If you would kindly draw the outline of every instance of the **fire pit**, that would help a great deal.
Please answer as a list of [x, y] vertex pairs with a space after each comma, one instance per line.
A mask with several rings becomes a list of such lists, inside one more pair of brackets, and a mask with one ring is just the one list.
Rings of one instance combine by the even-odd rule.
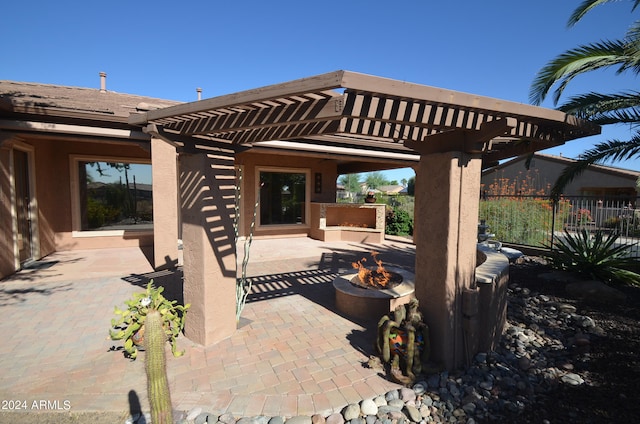
[[333, 283], [336, 293], [336, 308], [342, 313], [351, 317], [367, 320], [372, 319], [376, 320], [394, 310], [397, 306], [406, 304], [413, 298], [414, 290], [414, 274], [402, 269], [390, 267], [386, 268], [382, 266], [382, 262], [377, 259], [377, 251], [370, 254], [378, 266], [374, 267], [364, 267], [365, 258], [353, 264], [357, 271], [337, 277]]

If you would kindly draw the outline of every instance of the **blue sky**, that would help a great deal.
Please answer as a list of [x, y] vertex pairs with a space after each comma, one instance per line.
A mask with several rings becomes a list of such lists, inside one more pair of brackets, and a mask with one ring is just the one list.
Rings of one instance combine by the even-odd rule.
[[[621, 37], [640, 12], [631, 13], [631, 1], [614, 2], [595, 9], [573, 28], [567, 28], [566, 23], [571, 12], [583, 0], [491, 0], [482, 2], [473, 0], [446, 1], [410, 0], [383, 1], [369, 0], [277, 1], [135, 1], [113, 0], [109, 2], [22, 0], [3, 4], [3, 24], [0, 28], [0, 50], [4, 52], [0, 70], [0, 79], [99, 88], [99, 71], [107, 72], [107, 88], [114, 91], [181, 101], [196, 101], [196, 88], [201, 87], [205, 98], [342, 69], [525, 103], [529, 102], [529, 87], [539, 69], [557, 55], [580, 44]], [[607, 92], [634, 88], [636, 81], [629, 76], [621, 77], [610, 71], [575, 80], [566, 91], [569, 95], [593, 90]], [[545, 152], [574, 158], [595, 143], [612, 138], [627, 139], [631, 130], [624, 128], [605, 128], [602, 135], [579, 140]], [[384, 173], [391, 179], [401, 179], [414, 175], [411, 170]], [[621, 167], [639, 170], [640, 160], [616, 164]]]

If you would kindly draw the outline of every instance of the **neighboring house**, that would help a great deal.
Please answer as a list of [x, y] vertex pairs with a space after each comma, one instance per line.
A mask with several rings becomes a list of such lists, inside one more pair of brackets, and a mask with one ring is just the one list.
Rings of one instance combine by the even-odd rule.
[[406, 194], [407, 191], [405, 186], [399, 185], [384, 185], [377, 188], [379, 192], [389, 195]]
[[[492, 168], [486, 169], [482, 172], [482, 179], [483, 189], [487, 190], [492, 184], [499, 184], [508, 182], [516, 185], [516, 192], [522, 187], [536, 191], [547, 191], [552, 186], [565, 167], [576, 161], [565, 157], [536, 153], [531, 161], [528, 170], [526, 164], [526, 157], [515, 158]], [[586, 171], [572, 181], [566, 188], [564, 192], [565, 196], [593, 196], [604, 199], [635, 199], [638, 195], [637, 188], [637, 182], [640, 175], [640, 171], [633, 171], [609, 166], [591, 165]]]

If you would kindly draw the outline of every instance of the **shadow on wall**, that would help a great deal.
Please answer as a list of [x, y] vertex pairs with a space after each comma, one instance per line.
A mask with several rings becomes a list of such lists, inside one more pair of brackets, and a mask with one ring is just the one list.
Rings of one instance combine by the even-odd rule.
[[[234, 150], [230, 149], [228, 144], [218, 148], [212, 154], [213, 148], [207, 148], [200, 146], [189, 155], [181, 154], [181, 163], [189, 165], [181, 167], [180, 180], [181, 208], [181, 217], [183, 225], [184, 254], [186, 258], [191, 255], [197, 256], [203, 252], [195, 252], [194, 249], [211, 247], [223, 276], [235, 278], [236, 274], [235, 257], [236, 253], [234, 225], [235, 203], [235, 190], [236, 178], [234, 164]], [[209, 244], [200, 246], [189, 246], [188, 233], [196, 234], [201, 227], [205, 232]], [[199, 237], [195, 236], [196, 242]]]

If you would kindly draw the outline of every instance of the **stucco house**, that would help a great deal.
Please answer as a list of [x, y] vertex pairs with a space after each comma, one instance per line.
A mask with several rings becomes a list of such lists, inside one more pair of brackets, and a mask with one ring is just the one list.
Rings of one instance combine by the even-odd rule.
[[[543, 190], [553, 185], [566, 166], [576, 161], [574, 159], [546, 154], [536, 153], [530, 161], [527, 168], [527, 157], [520, 157], [512, 159], [493, 167], [483, 170], [482, 175], [482, 183], [485, 188], [501, 180], [516, 181], [525, 181], [536, 190]], [[569, 183], [564, 192], [565, 196], [586, 196], [597, 197], [603, 200], [635, 199], [638, 195], [637, 186], [640, 171], [629, 170], [611, 166], [591, 165], [586, 171]]]
[[[96, 183], [87, 178], [87, 173], [96, 174], [96, 166], [110, 164], [147, 165], [146, 173], [153, 172], [153, 186], [157, 186], [166, 174], [152, 165], [152, 135], [126, 122], [132, 114], [174, 105], [178, 102], [107, 91], [105, 74], [101, 74], [98, 88], [85, 88], [0, 80], [0, 157], [2, 161], [2, 215], [3, 247], [0, 259], [0, 278], [14, 272], [26, 263], [56, 251], [133, 246], [153, 246], [154, 236], [153, 225], [140, 225], [88, 227], [87, 191], [96, 190]], [[414, 165], [419, 157], [414, 154], [400, 154], [382, 151], [372, 156], [363, 150], [275, 143], [246, 143], [237, 151], [235, 166], [242, 169], [243, 196], [247, 205], [254, 205], [259, 191], [261, 195], [255, 236], [284, 235], [318, 235], [310, 227], [313, 218], [319, 226], [319, 204], [336, 202], [336, 176], [346, 173], [385, 169]], [[159, 198], [155, 195], [153, 205], [156, 214], [171, 201], [177, 209], [177, 199]], [[188, 145], [173, 148], [165, 155], [175, 162], [180, 154], [189, 150]], [[152, 184], [137, 182], [136, 193], [148, 197]], [[330, 209], [329, 226], [336, 226], [342, 218]], [[161, 256], [155, 266], [175, 264], [175, 257], [167, 264]], [[245, 217], [248, 221], [252, 214], [250, 206]], [[289, 186], [289, 191], [281, 191], [276, 187]], [[123, 176], [112, 168], [109, 173]], [[263, 188], [257, 190], [259, 179]]]
[[[0, 252], [0, 277], [13, 273], [24, 264], [58, 250], [152, 245], [155, 268], [176, 266], [179, 238], [184, 242], [184, 301], [191, 304], [184, 335], [203, 346], [223, 340], [236, 330], [235, 310], [236, 256], [234, 216], [240, 212], [239, 232], [246, 235], [257, 204], [256, 236], [275, 237], [307, 236], [322, 239], [380, 241], [384, 209], [374, 204], [345, 207], [335, 203], [337, 175], [412, 166], [416, 170], [415, 229], [415, 295], [432, 333], [432, 357], [448, 368], [458, 367], [481, 342], [492, 345], [505, 320], [505, 280], [478, 285], [475, 276], [480, 182], [483, 165], [551, 147], [599, 132], [600, 128], [558, 111], [346, 71], [335, 72], [182, 104], [109, 91], [102, 72], [99, 90], [0, 80], [0, 230], [3, 234]], [[137, 198], [137, 182], [127, 174], [112, 184], [113, 192], [94, 190], [90, 184], [97, 166], [131, 170], [121, 164], [151, 165], [153, 204], [153, 230], [143, 218], [101, 226], [101, 221], [87, 219], [113, 212], [103, 201], [119, 197], [127, 216], [149, 206]], [[479, 322], [473, 311], [491, 314], [491, 322]], [[242, 196], [236, 209], [238, 187]]]

